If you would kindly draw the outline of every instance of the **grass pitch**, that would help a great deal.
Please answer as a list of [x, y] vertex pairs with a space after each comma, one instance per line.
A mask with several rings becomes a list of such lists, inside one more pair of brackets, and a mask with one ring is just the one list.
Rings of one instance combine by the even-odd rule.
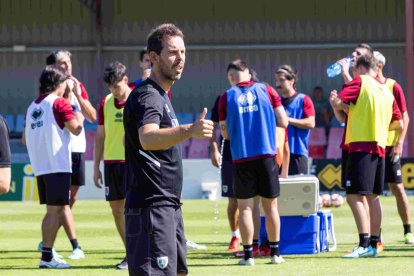
[[[383, 224], [383, 233], [385, 244], [385, 250], [378, 258], [346, 260], [340, 258], [357, 243], [358, 237], [355, 224], [348, 206], [333, 209], [336, 235], [338, 242], [337, 252], [322, 253], [314, 255], [285, 255], [286, 263], [279, 265], [270, 265], [268, 258], [256, 259], [255, 267], [241, 267], [236, 265], [237, 261], [231, 254], [226, 252], [230, 237], [226, 215], [226, 201], [184, 200], [183, 211], [187, 239], [207, 246], [208, 250], [189, 251], [187, 259], [191, 275], [319, 275], [327, 274], [334, 275], [410, 275], [414, 254], [414, 246], [403, 245], [403, 228], [396, 209], [394, 197], [384, 197], [382, 200], [384, 213]], [[125, 254], [121, 241], [116, 232], [109, 206], [103, 201], [80, 201], [75, 205], [74, 213], [78, 239], [88, 258], [77, 261], [67, 261], [74, 266], [68, 270], [38, 270], [40, 255], [37, 251], [37, 245], [40, 240], [40, 222], [44, 213], [44, 208], [33, 202], [0, 202], [0, 275], [127, 275], [127, 271], [116, 271], [113, 266], [122, 259]], [[66, 257], [70, 254], [71, 246], [62, 228], [54, 245], [59, 253]], [[215, 209], [218, 209], [218, 219], [215, 221]], [[410, 201], [414, 207], [414, 197]]]

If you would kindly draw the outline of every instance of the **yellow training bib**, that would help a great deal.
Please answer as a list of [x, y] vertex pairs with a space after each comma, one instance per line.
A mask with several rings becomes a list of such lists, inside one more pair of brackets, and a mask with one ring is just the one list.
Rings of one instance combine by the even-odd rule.
[[115, 99], [112, 94], [108, 94], [105, 99], [104, 110], [104, 127], [105, 131], [104, 154], [104, 160], [125, 160], [125, 149], [123, 143], [124, 135], [123, 116], [123, 112], [124, 108], [118, 109], [115, 105]]
[[[400, 131], [396, 130], [392, 130], [388, 132], [387, 146], [394, 146], [397, 142], [399, 137]], [[391, 92], [393, 95], [393, 87], [394, 89], [395, 80], [391, 79], [387, 79], [385, 84]]]
[[385, 149], [387, 144], [388, 130], [392, 118], [394, 97], [385, 84], [381, 84], [371, 76], [365, 75], [360, 75], [362, 80], [360, 93], [357, 100], [356, 104], [351, 103], [349, 108], [348, 121], [346, 135], [345, 144], [349, 144], [353, 142], [377, 142], [379, 146]]

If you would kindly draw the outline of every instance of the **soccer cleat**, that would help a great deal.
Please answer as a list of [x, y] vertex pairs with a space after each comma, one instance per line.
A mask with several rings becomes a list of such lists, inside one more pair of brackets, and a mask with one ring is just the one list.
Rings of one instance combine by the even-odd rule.
[[241, 259], [238, 263], [238, 265], [250, 266], [254, 266], [255, 264], [254, 259], [252, 258], [250, 258], [246, 260], [245, 259]]
[[377, 255], [377, 250], [374, 248], [370, 246], [366, 248], [359, 246], [355, 248], [354, 248], [352, 252], [342, 257], [345, 258], [359, 258], [372, 257], [376, 257]]
[[229, 245], [228, 250], [229, 251], [234, 252], [239, 248], [240, 244], [240, 239], [237, 237], [232, 237], [232, 238]]
[[271, 252], [270, 248], [268, 244], [263, 245], [265, 246], [261, 246], [260, 250], [261, 256], [270, 256], [270, 252]]
[[48, 262], [41, 260], [39, 266], [39, 268], [44, 268], [61, 269], [70, 268], [71, 266], [64, 261], [59, 259], [52, 258], [52, 260]]
[[120, 263], [116, 264], [116, 268], [119, 270], [127, 270], [128, 268], [128, 264], [126, 256]]
[[410, 232], [411, 233], [406, 233], [404, 236], [404, 240], [405, 244], [414, 244], [414, 235]]
[[271, 263], [274, 264], [279, 264], [284, 263], [286, 262], [282, 256], [277, 256], [275, 255], [271, 257]]
[[76, 260], [83, 259], [85, 258], [85, 255], [81, 248], [77, 247], [79, 248], [77, 248], [73, 250], [71, 255], [67, 258]]
[[[59, 259], [63, 259], [63, 256], [57, 253], [57, 252], [53, 247], [52, 249], [52, 253], [54, 258]], [[38, 251], [41, 252], [42, 252], [43, 246], [43, 241], [41, 241], [38, 245]]]
[[195, 249], [196, 250], [203, 250], [207, 249], [207, 247], [203, 245], [199, 245], [196, 243], [189, 240], [187, 240], [186, 243], [186, 248], [189, 250]]
[[377, 254], [378, 253], [382, 253], [384, 250], [384, 246], [382, 242], [380, 241], [378, 241], [376, 247]]

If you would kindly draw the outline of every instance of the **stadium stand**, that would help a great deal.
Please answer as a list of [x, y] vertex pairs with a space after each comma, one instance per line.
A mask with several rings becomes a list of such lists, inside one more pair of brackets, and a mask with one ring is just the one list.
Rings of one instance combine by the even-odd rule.
[[14, 132], [15, 128], [14, 117], [12, 114], [4, 114], [3, 116], [8, 126], [9, 130], [9, 132]]
[[188, 150], [188, 158], [191, 159], [196, 159], [209, 158], [209, 140], [207, 139], [192, 139], [191, 143]]
[[25, 115], [21, 114], [19, 114], [18, 116], [17, 114], [15, 128], [15, 132], [20, 133], [22, 133], [24, 128], [25, 120]]
[[310, 131], [309, 145], [309, 156], [313, 158], [320, 159], [325, 158], [325, 147], [327, 143], [326, 139], [326, 135], [325, 128], [315, 128]]
[[97, 121], [96, 121], [93, 123], [91, 123], [86, 120], [84, 122], [84, 127], [86, 131], [96, 131], [97, 129]]
[[93, 154], [94, 148], [95, 136], [96, 132], [94, 131], [86, 130], [85, 132], [87, 147], [86, 145], [85, 160], [93, 160]]
[[331, 128], [329, 134], [328, 144], [327, 151], [327, 158], [337, 159], [341, 158], [341, 150], [339, 147], [341, 143], [343, 134], [344, 128]]
[[179, 124], [186, 124], [193, 123], [194, 119], [194, 115], [191, 113], [176, 113], [176, 116], [178, 120]]
[[182, 158], [183, 158], [187, 159], [188, 157], [189, 148], [191, 144], [191, 140], [193, 139], [188, 139], [184, 141], [181, 144], [181, 148]]

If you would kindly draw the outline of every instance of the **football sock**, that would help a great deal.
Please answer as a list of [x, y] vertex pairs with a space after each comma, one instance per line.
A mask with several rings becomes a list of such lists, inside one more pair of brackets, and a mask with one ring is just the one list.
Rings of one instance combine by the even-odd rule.
[[411, 233], [411, 224], [405, 224], [403, 225], [404, 229], [404, 235], [408, 233]]
[[280, 256], [279, 242], [269, 242], [270, 250], [271, 250], [270, 255], [271, 257], [275, 255], [278, 256]]
[[368, 233], [360, 233], [359, 236], [359, 246], [366, 248], [369, 246], [370, 242], [370, 237]]
[[238, 230], [234, 231], [232, 231], [232, 237], [235, 237], [240, 238], [240, 231]]
[[44, 261], [49, 262], [51, 261], [53, 257], [52, 248], [48, 248], [44, 247], [42, 249], [42, 255], [41, 259]]
[[252, 251], [253, 251], [252, 245], [251, 244], [249, 245], [243, 245], [244, 253], [244, 259], [247, 260], [248, 260], [248, 259], [253, 257]]
[[73, 249], [74, 251], [76, 248], [80, 248], [80, 247], [78, 243], [77, 239], [73, 239], [71, 240], [70, 241], [71, 244]]
[[255, 239], [253, 241], [253, 245], [252, 243], [253, 247], [257, 246], [258, 248], [259, 244], [259, 240]]
[[370, 244], [373, 248], [377, 248], [377, 244], [380, 240], [381, 239], [377, 236], [371, 236], [370, 239]]

